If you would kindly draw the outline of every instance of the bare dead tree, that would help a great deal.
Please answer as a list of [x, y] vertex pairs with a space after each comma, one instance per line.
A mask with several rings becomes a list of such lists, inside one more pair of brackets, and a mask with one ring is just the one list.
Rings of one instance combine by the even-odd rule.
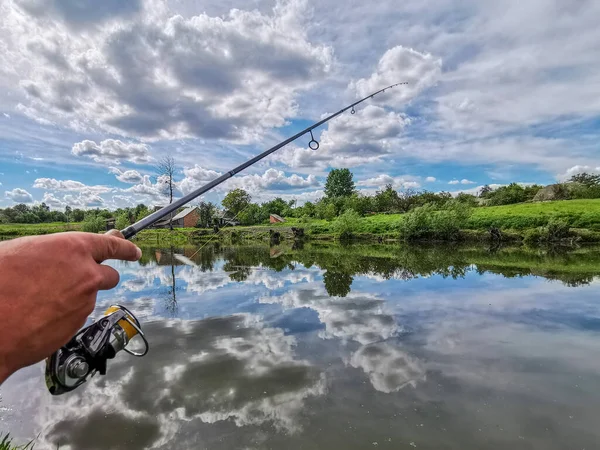
[[[156, 166], [156, 172], [158, 176], [159, 180], [163, 182], [163, 193], [169, 197], [169, 204], [173, 202], [174, 181], [175, 167], [175, 159], [169, 155], [164, 157], [160, 160]], [[173, 230], [172, 221], [173, 213], [169, 217], [169, 226], [170, 230]]]

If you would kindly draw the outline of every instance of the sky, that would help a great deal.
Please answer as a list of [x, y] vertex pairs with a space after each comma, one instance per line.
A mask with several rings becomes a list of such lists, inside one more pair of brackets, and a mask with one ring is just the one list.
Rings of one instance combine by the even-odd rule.
[[0, 3], [0, 207], [44, 202], [52, 208], [109, 208], [166, 203], [154, 166], [166, 154], [176, 159], [177, 195], [186, 194], [330, 113], [389, 84], [407, 82], [358, 106], [355, 114], [345, 113], [314, 132], [321, 148], [310, 151], [306, 135], [205, 195], [202, 200], [218, 202], [233, 188], [244, 188], [259, 202], [279, 197], [301, 203], [321, 198], [328, 170], [348, 166], [360, 191], [369, 195], [390, 182], [397, 189], [476, 192], [485, 184], [496, 186], [512, 182], [550, 184], [582, 171], [600, 172], [600, 27], [600, 2], [584, 0], [475, 0], [337, 1], [129, 0], [5, 0]]

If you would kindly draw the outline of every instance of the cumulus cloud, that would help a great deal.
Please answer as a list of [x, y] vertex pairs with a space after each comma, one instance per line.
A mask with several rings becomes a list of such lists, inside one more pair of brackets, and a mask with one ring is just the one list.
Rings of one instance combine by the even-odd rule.
[[89, 140], [85, 140], [74, 144], [72, 148], [71, 153], [76, 156], [84, 156], [92, 159], [97, 162], [120, 164], [122, 161], [126, 161], [138, 164], [150, 163], [153, 159], [149, 154], [148, 148], [145, 144], [133, 143], [126, 143], [119, 140], [111, 139], [107, 139], [98, 143]]
[[433, 85], [441, 76], [442, 60], [428, 53], [421, 53], [415, 50], [401, 46], [396, 46], [386, 51], [379, 61], [376, 71], [369, 77], [360, 79], [350, 84], [350, 88], [356, 90], [357, 96], [362, 98], [387, 86], [402, 82], [408, 82], [408, 85], [398, 86], [378, 95], [378, 101], [393, 106], [398, 106], [402, 103], [415, 97], [423, 90]]
[[55, 196], [54, 194], [49, 192], [45, 192], [43, 195], [42, 202], [49, 206], [50, 208], [55, 209], [63, 209], [66, 205], [66, 203], [60, 199]]
[[425, 181], [428, 182], [433, 182], [437, 181], [435, 177], [429, 176], [430, 177], [426, 177]]
[[83, 191], [98, 194], [110, 192], [114, 189], [108, 186], [96, 185], [88, 186], [78, 181], [70, 180], [58, 180], [51, 178], [39, 178], [35, 180], [33, 187], [35, 188], [44, 189], [51, 191], [60, 191], [83, 192]]
[[585, 173], [600, 174], [600, 166], [596, 167], [588, 165], [575, 165], [566, 170], [564, 173], [557, 175], [557, 178], [561, 181], [565, 181], [571, 178], [571, 177], [580, 173]]
[[403, 114], [390, 111], [375, 105], [367, 105], [363, 108], [359, 108], [353, 116], [349, 113], [339, 116], [331, 121], [327, 129], [323, 131], [320, 137], [320, 148], [316, 152], [310, 149], [291, 146], [276, 154], [271, 158], [293, 168], [304, 168], [351, 167], [380, 161], [397, 149], [399, 142], [398, 138], [410, 120]]
[[5, 191], [5, 197], [11, 200], [16, 203], [32, 203], [33, 199], [32, 195], [27, 191], [21, 188], [16, 188], [10, 191]]
[[[282, 171], [271, 168], [266, 170], [263, 174], [254, 174], [234, 177], [227, 181], [227, 183], [216, 188], [221, 191], [239, 188], [243, 189], [249, 192], [253, 195], [265, 190], [278, 191], [307, 188], [319, 186], [320, 184], [315, 175], [308, 175], [306, 178], [296, 174], [287, 175]], [[188, 193], [217, 178], [223, 174], [212, 170], [196, 165], [194, 167], [184, 169], [185, 178], [177, 184], [183, 193]]]
[[[296, 115], [295, 95], [324, 77], [334, 62], [331, 47], [310, 43], [304, 23], [310, 13], [304, 2], [295, 0], [277, 4], [270, 13], [233, 9], [219, 18], [201, 14], [190, 17], [174, 14], [160, 4], [133, 2], [133, 7], [112, 0], [105, 5], [90, 6], [89, 10], [60, 2], [31, 2], [35, 7], [19, 8], [10, 0], [5, 8], [5, 20], [11, 33], [3, 61], [20, 66], [21, 86], [27, 97], [25, 106], [31, 115], [65, 123], [84, 129], [95, 128], [124, 135], [147, 138], [197, 137], [236, 140], [254, 140], [263, 129], [285, 125], [287, 118]], [[97, 26], [82, 34], [78, 28], [89, 26], [88, 18]], [[117, 27], [101, 21], [118, 16]], [[63, 20], [47, 21], [47, 11]]]
[[465, 179], [459, 180], [456, 179], [449, 181], [448, 184], [453, 185], [463, 184], [464, 185], [475, 184], [475, 182]]
[[110, 170], [111, 173], [115, 174], [117, 180], [126, 183], [135, 184], [139, 183], [143, 181], [143, 177], [138, 171], [134, 170], [127, 170], [123, 171], [115, 167], [111, 167]]
[[361, 180], [356, 183], [359, 186], [369, 186], [382, 187], [386, 185], [390, 184], [396, 189], [407, 189], [418, 188], [422, 185], [417, 181], [419, 177], [407, 176], [399, 176], [393, 177], [389, 175], [383, 174], [375, 177], [364, 180]]

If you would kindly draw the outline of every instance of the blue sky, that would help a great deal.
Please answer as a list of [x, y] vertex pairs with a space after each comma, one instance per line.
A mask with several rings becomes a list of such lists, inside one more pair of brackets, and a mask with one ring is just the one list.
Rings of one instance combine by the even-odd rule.
[[279, 196], [301, 202], [321, 198], [324, 181], [330, 168], [350, 167], [360, 190], [368, 194], [391, 182], [396, 188], [476, 192], [483, 184], [551, 183], [581, 171], [600, 172], [600, 47], [600, 31], [596, 23], [600, 7], [595, 1], [508, 0], [504, 2], [433, 0], [384, 1], [371, 4], [355, 1], [241, 1], [134, 0], [126, 2], [7, 0], [0, 7], [0, 207], [44, 201], [52, 207], [114, 207], [164, 203], [153, 169], [157, 160], [169, 153], [176, 159], [179, 194], [189, 192], [309, 124], [359, 98], [394, 82], [410, 82], [359, 106], [356, 115], [345, 114], [316, 132], [322, 147], [313, 153], [304, 137], [204, 197], [218, 203], [230, 188], [246, 188], [258, 202]]

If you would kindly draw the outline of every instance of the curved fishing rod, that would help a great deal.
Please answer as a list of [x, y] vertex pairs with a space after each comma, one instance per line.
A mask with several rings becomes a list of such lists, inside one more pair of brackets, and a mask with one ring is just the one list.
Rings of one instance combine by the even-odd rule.
[[203, 186], [144, 218], [121, 231], [126, 239], [134, 237], [137, 233], [153, 224], [162, 218], [175, 211], [192, 200], [212, 189], [235, 175], [241, 171], [261, 160], [267, 156], [308, 133], [312, 136], [308, 147], [316, 151], [319, 147], [319, 143], [313, 137], [312, 130], [318, 127], [350, 109], [352, 115], [356, 112], [354, 107], [382, 92], [400, 85], [407, 85], [409, 82], [402, 82], [388, 86], [357, 101], [303, 130], [228, 172]]
[[[126, 308], [120, 305], [112, 305], [99, 320], [82, 329], [66, 344], [46, 359], [45, 381], [51, 394], [59, 395], [76, 389], [97, 373], [105, 375], [107, 367], [107, 360], [115, 357], [122, 350], [134, 356], [143, 356], [148, 352], [149, 344], [136, 317]], [[128, 239], [170, 213], [230, 178], [237, 173], [254, 164], [270, 154], [308, 133], [312, 136], [308, 146], [314, 151], [320, 147], [313, 135], [312, 130], [350, 109], [352, 114], [356, 113], [354, 107], [370, 98], [388, 89], [407, 83], [403, 82], [388, 86], [338, 111], [289, 138], [180, 199], [126, 228], [122, 233]], [[144, 345], [143, 350], [137, 351], [128, 344], [139, 335]]]

